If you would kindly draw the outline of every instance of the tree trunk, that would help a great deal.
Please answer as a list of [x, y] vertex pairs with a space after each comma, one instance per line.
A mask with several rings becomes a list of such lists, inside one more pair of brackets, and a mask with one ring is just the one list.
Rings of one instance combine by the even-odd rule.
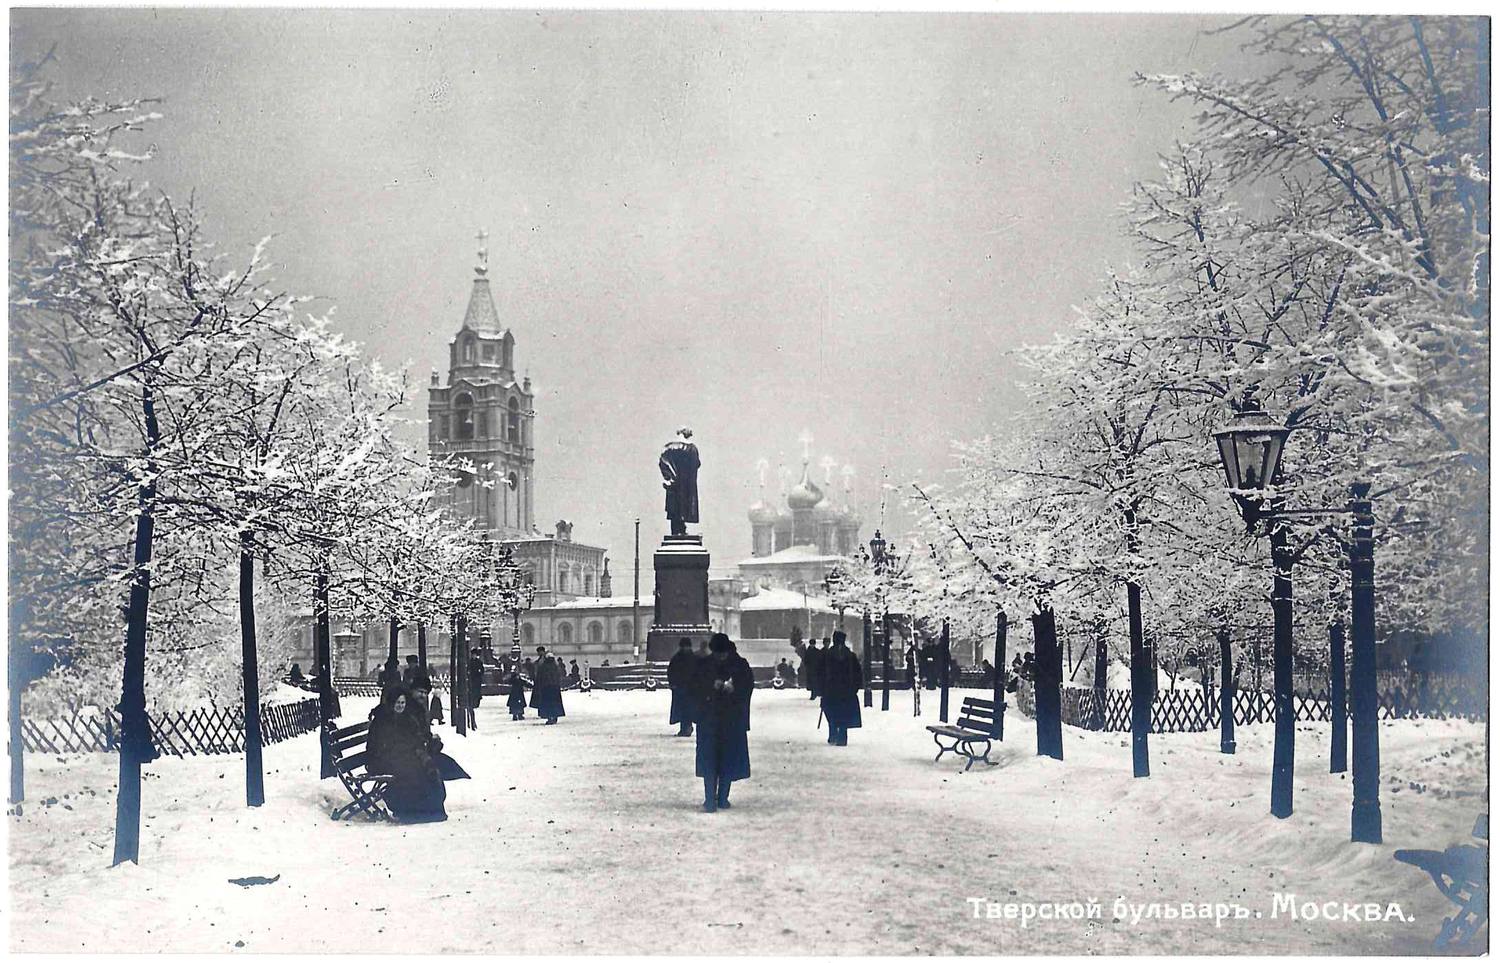
[[872, 624], [870, 614], [868, 610], [864, 613], [863, 622], [863, 705], [866, 709], [871, 708], [873, 703], [872, 690], [873, 669], [871, 659], [872, 651]]
[[[151, 590], [150, 565], [153, 547], [155, 482], [153, 477], [139, 486], [138, 513], [134, 538], [133, 571], [127, 609], [121, 701], [119, 705], [121, 720], [120, 756], [113, 866], [128, 861], [139, 863], [141, 800], [141, 767], [156, 757], [147, 715], [144, 687], [148, 614]], [[154, 451], [160, 437], [153, 393], [149, 386], [142, 386], [142, 404], [148, 455]]]
[[1108, 695], [1108, 641], [1103, 626], [1095, 623], [1093, 687], [1095, 709], [1094, 716], [1094, 729], [1103, 732], [1107, 723]]
[[945, 619], [943, 623], [940, 646], [940, 657], [942, 661], [940, 667], [940, 690], [939, 721], [944, 724], [948, 723], [951, 673], [951, 648], [949, 622]]
[[883, 656], [881, 711], [889, 711], [891, 665], [890, 664], [891, 650], [891, 623], [889, 613], [882, 613], [884, 636], [882, 647]]
[[8, 748], [10, 763], [9, 803], [15, 805], [24, 801], [24, 741], [22, 718], [24, 684], [16, 652], [20, 643], [13, 633], [9, 641], [10, 653], [8, 679], [8, 715], [9, 731]]
[[330, 562], [325, 554], [319, 561], [319, 567], [314, 580], [314, 612], [315, 618], [314, 641], [317, 670], [320, 717], [320, 778], [330, 778], [337, 774], [332, 762], [331, 751], [324, 735], [330, 722], [340, 714], [332, 677], [331, 637], [329, 611], [329, 598]]
[[1144, 643], [1142, 611], [1139, 585], [1133, 581], [1126, 583], [1131, 656], [1131, 732], [1133, 772], [1135, 777], [1144, 778], [1150, 776], [1149, 745], [1154, 687], [1152, 683], [1150, 658]]
[[400, 623], [394, 612], [389, 619], [388, 653], [386, 663], [386, 670], [390, 678], [399, 679], [399, 656], [398, 647]]
[[452, 723], [458, 735], [467, 735], [467, 687], [465, 683], [467, 674], [465, 654], [466, 650], [466, 620], [462, 614], [455, 618], [455, 626], [450, 645], [450, 710], [453, 716]]
[[262, 737], [259, 696], [258, 660], [254, 598], [254, 564], [253, 541], [249, 530], [240, 532], [239, 583], [239, 600], [242, 650], [243, 720], [245, 746], [246, 796], [247, 806], [258, 807], [265, 803], [262, 752]]
[[1219, 698], [1220, 702], [1221, 752], [1225, 754], [1234, 754], [1236, 749], [1234, 710], [1235, 683], [1232, 662], [1231, 640], [1230, 629], [1226, 626], [1221, 626], [1217, 631], [1221, 677]]
[[13, 598], [8, 610], [10, 630], [7, 647], [8, 667], [8, 707], [10, 775], [9, 802], [13, 805], [24, 802], [24, 767], [23, 694], [31, 674], [29, 665], [23, 666], [23, 654], [22, 643], [18, 629], [26, 621], [26, 602]]
[[1330, 773], [1340, 773], [1347, 771], [1347, 736], [1348, 738], [1345, 663], [1345, 628], [1342, 618], [1335, 618], [1329, 625], [1330, 663], [1330, 711], [1332, 730], [1331, 740]]
[[1004, 712], [1006, 701], [1006, 640], [1008, 621], [1005, 612], [1001, 609], [996, 615], [996, 641], [994, 657], [993, 689], [992, 698], [994, 706], [994, 715], [992, 725], [992, 734], [995, 739], [1003, 741], [1004, 727]]
[[1273, 757], [1271, 813], [1278, 818], [1288, 818], [1293, 813], [1293, 780], [1295, 745], [1295, 707], [1293, 699], [1293, 651], [1292, 561], [1285, 524], [1273, 520], [1270, 535], [1274, 574], [1272, 595], [1274, 624], [1273, 677], [1275, 721]]
[[426, 625], [425, 621], [419, 621], [416, 625], [418, 653], [419, 664], [424, 674], [427, 672], [427, 648]]
[[1062, 654], [1056, 638], [1055, 614], [1048, 605], [1032, 616], [1034, 639], [1036, 724], [1037, 728], [1037, 754], [1063, 760], [1063, 751], [1061, 732], [1061, 706]]

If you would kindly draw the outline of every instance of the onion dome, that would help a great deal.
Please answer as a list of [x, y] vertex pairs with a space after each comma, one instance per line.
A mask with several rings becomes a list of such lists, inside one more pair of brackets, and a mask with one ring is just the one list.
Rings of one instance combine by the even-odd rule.
[[770, 524], [775, 522], [778, 513], [775, 509], [765, 504], [763, 500], [757, 500], [748, 511], [749, 520], [753, 525]]
[[840, 516], [839, 510], [825, 497], [813, 507], [814, 519], [821, 523], [836, 523]]
[[787, 497], [787, 503], [794, 510], [809, 510], [825, 499], [821, 489], [807, 477], [807, 467], [804, 462], [802, 478], [791, 490]]

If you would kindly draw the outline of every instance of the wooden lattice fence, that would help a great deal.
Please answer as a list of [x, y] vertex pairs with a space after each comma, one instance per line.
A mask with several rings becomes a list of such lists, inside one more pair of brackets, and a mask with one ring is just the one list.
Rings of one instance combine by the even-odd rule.
[[[1430, 718], [1484, 720], [1488, 715], [1488, 692], [1483, 683], [1454, 677], [1411, 678], [1400, 685], [1384, 679], [1378, 691], [1379, 719]], [[1221, 713], [1218, 689], [1194, 686], [1172, 690], [1158, 690], [1152, 702], [1152, 731], [1156, 733], [1199, 732], [1219, 728]], [[1062, 691], [1062, 719], [1066, 724], [1095, 731], [1120, 732], [1130, 731], [1131, 691], [1064, 687]], [[1234, 693], [1233, 704], [1236, 725], [1274, 722], [1275, 716], [1274, 698], [1271, 692], [1239, 690]], [[1297, 691], [1292, 694], [1296, 720], [1300, 722], [1332, 722], [1332, 701], [1327, 688]], [[1031, 684], [1023, 683], [1015, 694], [1017, 707], [1030, 716], [1034, 714], [1034, 696]]]
[[[236, 706], [224, 708], [213, 707], [186, 712], [156, 713], [148, 715], [154, 744], [161, 753], [178, 756], [241, 753], [245, 747], [242, 710]], [[114, 708], [83, 707], [69, 717], [29, 718], [22, 719], [23, 741], [27, 751], [57, 754], [114, 751], [118, 748], [120, 720]], [[317, 729], [319, 725], [318, 699], [312, 698], [289, 704], [262, 704], [261, 711], [263, 745], [270, 745]]]

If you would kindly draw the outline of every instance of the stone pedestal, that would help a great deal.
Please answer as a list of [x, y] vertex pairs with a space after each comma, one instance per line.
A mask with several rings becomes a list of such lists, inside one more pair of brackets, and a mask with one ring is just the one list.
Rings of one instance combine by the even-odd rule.
[[701, 535], [667, 535], [654, 555], [655, 587], [655, 604], [653, 624], [648, 633], [646, 656], [647, 662], [666, 662], [675, 654], [682, 638], [690, 638], [695, 649], [710, 636], [708, 578], [710, 555], [703, 547]]

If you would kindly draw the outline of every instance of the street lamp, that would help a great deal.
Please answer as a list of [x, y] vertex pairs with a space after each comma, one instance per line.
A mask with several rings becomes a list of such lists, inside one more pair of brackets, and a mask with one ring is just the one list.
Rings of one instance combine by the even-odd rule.
[[1229, 488], [1239, 504], [1249, 531], [1261, 516], [1260, 498], [1247, 492], [1264, 492], [1269, 481], [1276, 478], [1289, 429], [1279, 425], [1265, 412], [1252, 402], [1250, 407], [1234, 415], [1229, 425], [1213, 433], [1225, 472]]
[[1378, 792], [1379, 768], [1378, 709], [1375, 666], [1373, 509], [1369, 482], [1352, 483], [1348, 505], [1342, 508], [1285, 509], [1278, 497], [1266, 508], [1256, 493], [1265, 493], [1268, 484], [1277, 479], [1285, 442], [1290, 433], [1257, 407], [1236, 414], [1229, 425], [1213, 433], [1228, 482], [1250, 532], [1260, 518], [1266, 519], [1273, 560], [1274, 672], [1276, 732], [1273, 762], [1272, 814], [1282, 818], [1291, 815], [1295, 712], [1292, 696], [1292, 622], [1291, 569], [1296, 557], [1289, 547], [1286, 521], [1292, 517], [1343, 514], [1352, 515], [1352, 538], [1349, 543], [1352, 642], [1350, 708], [1353, 721], [1353, 802], [1351, 814], [1351, 841], [1380, 843], [1383, 837]]

